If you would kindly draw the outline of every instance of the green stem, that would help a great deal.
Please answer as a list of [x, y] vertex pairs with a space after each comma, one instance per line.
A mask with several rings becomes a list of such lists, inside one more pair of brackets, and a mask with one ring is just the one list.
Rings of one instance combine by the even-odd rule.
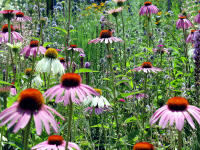
[[24, 150], [28, 150], [28, 140], [30, 132], [31, 124], [32, 116], [30, 120], [29, 121], [29, 122], [26, 127], [24, 133], [24, 140], [23, 144], [24, 146]]
[[181, 131], [178, 130], [178, 150], [182, 150], [182, 135]]
[[122, 25], [123, 33], [123, 37], [124, 43], [123, 41], [124, 51], [124, 55], [125, 65], [125, 69], [126, 67], [126, 60], [127, 62], [126, 57], [126, 48], [125, 35], [125, 27], [123, 15], [122, 10], [121, 13]]
[[71, 135], [71, 128], [72, 124], [73, 110], [73, 104], [70, 98], [70, 102], [68, 107], [69, 111], [68, 110], [69, 115], [68, 128], [67, 133], [66, 144], [66, 148], [64, 149], [68, 150], [68, 143], [70, 139]]

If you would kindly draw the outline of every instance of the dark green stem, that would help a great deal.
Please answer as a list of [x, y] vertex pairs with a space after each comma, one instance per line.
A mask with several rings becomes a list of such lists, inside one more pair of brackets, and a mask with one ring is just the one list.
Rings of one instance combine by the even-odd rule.
[[125, 27], [123, 15], [122, 10], [121, 12], [122, 26], [123, 33], [123, 37], [124, 43], [123, 41], [124, 53], [124, 58], [123, 58], [125, 62], [124, 61], [125, 65], [125, 69], [126, 67], [126, 60], [127, 62], [126, 55], [126, 48], [125, 35]]
[[24, 150], [29, 150], [28, 147], [28, 140], [30, 132], [31, 124], [32, 116], [30, 120], [29, 121], [29, 122], [26, 127], [24, 133], [24, 139], [23, 143], [24, 147]]
[[178, 150], [182, 150], [182, 135], [181, 131], [178, 130]]
[[66, 144], [66, 148], [64, 149], [68, 150], [68, 143], [70, 139], [71, 135], [71, 128], [72, 124], [73, 110], [73, 104], [70, 98], [70, 102], [68, 107], [69, 111], [68, 110], [69, 115], [68, 128], [67, 133]]

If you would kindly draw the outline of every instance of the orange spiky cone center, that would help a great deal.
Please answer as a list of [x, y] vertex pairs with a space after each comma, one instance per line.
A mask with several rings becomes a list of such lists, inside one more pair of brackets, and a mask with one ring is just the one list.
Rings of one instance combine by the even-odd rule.
[[170, 98], [167, 102], [167, 105], [170, 110], [173, 111], [184, 111], [188, 108], [187, 107], [189, 104], [187, 100], [188, 99], [186, 99], [182, 97], [172, 97], [174, 98]]
[[48, 139], [48, 144], [52, 145], [56, 145], [57, 146], [62, 144], [64, 140], [62, 136], [58, 135], [51, 135], [53, 136], [49, 136]]
[[112, 31], [110, 30], [102, 30], [100, 33], [100, 38], [108, 38], [112, 37]]
[[154, 150], [154, 146], [151, 144], [147, 142], [142, 142], [135, 144], [133, 148], [133, 150]]
[[68, 87], [76, 87], [80, 85], [82, 81], [81, 76], [79, 74], [73, 73], [65, 73], [63, 76], [62, 74], [61, 81], [62, 86], [70, 88]]
[[180, 16], [179, 19], [186, 19], [188, 17], [184, 16]]
[[52, 48], [48, 48], [45, 53], [45, 57], [53, 59], [56, 59], [58, 57], [58, 53], [56, 49]]
[[[5, 32], [3, 33], [8, 32], [8, 24], [4, 24], [6, 25], [3, 25], [2, 30], [2, 32]], [[11, 31], [14, 31], [14, 27], [11, 25], [10, 24]]]
[[146, 6], [150, 6], [152, 3], [149, 1], [147, 1], [143, 4]]
[[25, 89], [25, 90], [21, 92], [18, 98], [19, 106], [22, 109], [27, 110], [33, 112], [37, 110], [40, 110], [42, 106], [44, 103], [44, 99], [42, 94], [39, 90], [30, 88], [29, 89]]
[[31, 40], [33, 41], [30, 41], [30, 47], [38, 47], [39, 41], [35, 40]]
[[24, 13], [20, 12], [18, 12], [17, 14], [16, 12], [16, 17], [24, 17]]
[[77, 48], [77, 45], [70, 45], [71, 48]]
[[143, 68], [152, 68], [152, 63], [150, 62], [143, 62], [142, 67]]

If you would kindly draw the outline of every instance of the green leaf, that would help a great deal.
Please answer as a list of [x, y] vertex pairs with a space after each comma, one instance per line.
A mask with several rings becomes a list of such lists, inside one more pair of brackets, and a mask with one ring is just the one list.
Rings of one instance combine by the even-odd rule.
[[32, 39], [40, 41], [39, 40], [41, 39], [37, 37], [31, 37]]
[[106, 80], [109, 81], [111, 79], [107, 78], [102, 78], [102, 80]]
[[0, 84], [12, 85], [12, 84], [4, 81], [0, 81]]
[[128, 80], [121, 80], [117, 82], [116, 85], [116, 86], [122, 84], [122, 83], [126, 83], [130, 81]]
[[67, 35], [68, 33], [65, 29], [58, 27], [51, 27], [60, 31], [61, 31]]
[[120, 93], [121, 97], [126, 97], [131, 95], [140, 94], [138, 93], [143, 93], [145, 91], [140, 91], [136, 92], [126, 93], [121, 93], [121, 95]]
[[[97, 128], [95, 127], [99, 128], [102, 127], [102, 125], [100, 124], [95, 125], [91, 126], [91, 128]], [[103, 126], [103, 127], [108, 129], [109, 127], [104, 125]]]
[[127, 118], [125, 121], [125, 123], [135, 122], [137, 119], [134, 115], [133, 117]]
[[75, 73], [80, 73], [93, 72], [98, 72], [100, 71], [96, 71], [86, 68], [82, 68], [77, 70], [76, 69]]
[[45, 42], [43, 45], [43, 47], [45, 47], [49, 45], [52, 45], [54, 43], [50, 42]]

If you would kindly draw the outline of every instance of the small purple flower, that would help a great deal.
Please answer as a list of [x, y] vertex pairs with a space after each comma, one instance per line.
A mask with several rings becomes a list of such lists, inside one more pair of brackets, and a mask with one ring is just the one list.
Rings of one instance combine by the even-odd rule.
[[140, 10], [139, 15], [149, 15], [150, 16], [152, 14], [157, 14], [159, 10], [155, 5], [151, 5], [153, 4], [149, 1], [147, 1], [143, 4], [145, 5], [141, 7]]
[[180, 15], [178, 21], [177, 20], [176, 25], [177, 29], [183, 28], [181, 29], [187, 29], [192, 26], [194, 25], [189, 21], [191, 20], [188, 20], [186, 16]]

